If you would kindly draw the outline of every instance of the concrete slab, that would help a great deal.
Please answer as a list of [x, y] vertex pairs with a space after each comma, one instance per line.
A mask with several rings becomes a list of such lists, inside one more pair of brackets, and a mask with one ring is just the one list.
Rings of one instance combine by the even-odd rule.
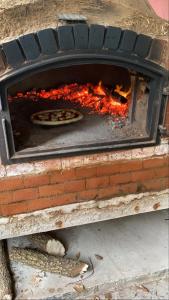
[[[166, 209], [162, 211], [113, 220], [86, 225], [56, 231], [52, 233], [62, 240], [68, 249], [67, 257], [75, 258], [78, 253], [80, 253], [80, 259], [90, 263], [94, 266], [81, 278], [72, 279], [42, 272], [27, 266], [17, 263], [10, 263], [15, 277], [17, 295], [16, 299], [45, 299], [49, 298], [56, 299], [137, 299], [168, 299], [168, 274], [169, 269], [168, 260], [168, 245], [169, 213]], [[9, 240], [9, 250], [12, 245], [25, 247], [30, 245], [26, 237], [22, 237]], [[79, 293], [75, 290], [75, 285], [80, 285], [83, 292]]]
[[158, 210], [161, 210], [169, 208], [169, 189], [158, 192], [149, 192], [117, 197], [106, 200], [95, 200], [78, 203], [70, 204], [28, 213], [15, 215], [8, 217], [4, 217], [0, 218], [0, 239], [4, 239], [9, 238], [53, 230], [92, 223], [100, 221], [144, 213]]

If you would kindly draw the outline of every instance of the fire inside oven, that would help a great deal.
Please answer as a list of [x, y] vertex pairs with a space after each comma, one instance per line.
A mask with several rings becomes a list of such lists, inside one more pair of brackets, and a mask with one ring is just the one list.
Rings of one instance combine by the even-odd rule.
[[147, 113], [149, 94], [149, 79], [143, 75], [134, 71], [117, 66], [98, 64], [77, 65], [48, 70], [28, 77], [18, 82], [8, 89], [8, 101], [15, 146], [16, 151], [42, 151], [54, 149], [66, 149], [70, 148], [97, 145], [110, 142], [115, 144], [126, 140], [146, 138], [149, 134], [147, 124]]

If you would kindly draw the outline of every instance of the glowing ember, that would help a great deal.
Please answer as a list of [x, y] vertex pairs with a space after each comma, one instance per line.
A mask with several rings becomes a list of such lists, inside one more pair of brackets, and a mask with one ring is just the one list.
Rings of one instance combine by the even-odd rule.
[[127, 116], [129, 103], [129, 97], [132, 90], [124, 91], [122, 90], [122, 86], [117, 85], [114, 90], [109, 89], [100, 82], [96, 86], [90, 83], [82, 84], [74, 83], [61, 86], [55, 89], [50, 89], [49, 91], [42, 89], [44, 90], [37, 91], [34, 89], [25, 93], [20, 92], [13, 96], [9, 96], [8, 99], [10, 101], [20, 98], [28, 99], [36, 101], [41, 99], [52, 100], [65, 100], [79, 104], [83, 107], [91, 109], [94, 112], [101, 114], [107, 114], [125, 117]]

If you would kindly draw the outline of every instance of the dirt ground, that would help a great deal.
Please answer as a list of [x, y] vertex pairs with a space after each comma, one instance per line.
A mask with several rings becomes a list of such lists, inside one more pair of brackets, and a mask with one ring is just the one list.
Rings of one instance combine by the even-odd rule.
[[100, 24], [118, 26], [124, 28], [132, 29], [139, 32], [162, 38], [167, 39], [169, 26], [166, 21], [164, 21], [155, 15], [155, 14], [148, 4], [146, 0], [86, 0], [20, 0], [0, 0], [0, 42], [10, 40], [18, 36], [26, 33], [33, 32], [43, 28], [51, 27], [55, 28], [58, 24], [58, 13], [79, 13], [85, 15], [88, 19], [88, 23], [98, 23]]

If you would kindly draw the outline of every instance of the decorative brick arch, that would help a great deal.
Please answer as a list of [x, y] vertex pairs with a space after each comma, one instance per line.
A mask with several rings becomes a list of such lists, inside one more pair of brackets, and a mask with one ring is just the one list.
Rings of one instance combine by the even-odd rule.
[[61, 26], [56, 29], [52, 29], [50, 28], [38, 31], [37, 33], [33, 33], [21, 36], [14, 40], [5, 43], [0, 46], [0, 75], [2, 76], [8, 73], [14, 73], [16, 69], [21, 70], [34, 65], [36, 67], [44, 61], [46, 64], [49, 61], [56, 60], [63, 55], [80, 54], [82, 55], [91, 53], [96, 54], [102, 53], [120, 57], [126, 57], [129, 61], [133, 61], [135, 65], [140, 62], [144, 65], [149, 65], [153, 67], [156, 65], [165, 67], [165, 57], [164, 52], [166, 46], [166, 42], [161, 40], [151, 38], [151, 37], [128, 30], [123, 30], [120, 28], [108, 26], [96, 25], [77, 24], [75, 25], [71, 25]]

